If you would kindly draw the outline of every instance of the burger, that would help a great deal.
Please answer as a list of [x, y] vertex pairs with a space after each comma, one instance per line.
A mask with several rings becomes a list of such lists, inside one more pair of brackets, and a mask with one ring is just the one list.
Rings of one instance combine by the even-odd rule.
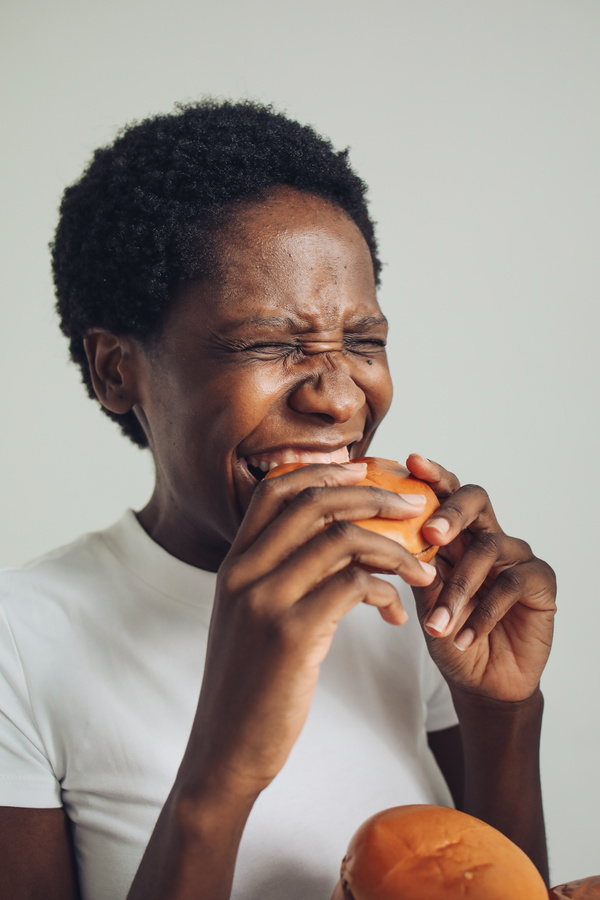
[[[366, 463], [367, 467], [366, 476], [358, 485], [379, 487], [400, 494], [423, 494], [426, 499], [424, 511], [418, 516], [403, 520], [378, 517], [356, 520], [356, 524], [368, 530], [379, 533], [394, 540], [419, 559], [426, 562], [432, 559], [438, 548], [426, 540], [422, 533], [422, 527], [440, 504], [430, 485], [413, 477], [407, 469], [395, 461], [372, 457], [363, 457], [349, 461], [353, 463]], [[265, 479], [279, 476], [305, 465], [298, 462], [280, 464], [267, 473]]]
[[430, 805], [409, 805], [387, 809], [372, 816], [361, 825], [352, 838], [341, 866], [340, 878], [331, 900], [548, 900], [548, 891], [540, 874], [526, 854], [499, 831], [476, 818], [453, 809]]

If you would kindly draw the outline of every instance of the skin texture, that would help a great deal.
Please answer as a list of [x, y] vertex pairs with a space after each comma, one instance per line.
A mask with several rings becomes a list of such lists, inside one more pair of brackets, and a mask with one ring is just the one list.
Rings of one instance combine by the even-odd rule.
[[[395, 542], [348, 522], [379, 515], [410, 519], [420, 509], [386, 490], [357, 486], [366, 472], [362, 466], [312, 465], [257, 484], [244, 459], [293, 447], [299, 452], [332, 452], [349, 445], [351, 457], [363, 456], [391, 401], [392, 390], [384, 349], [387, 328], [376, 299], [371, 258], [359, 230], [340, 210], [321, 199], [281, 187], [260, 203], [246, 206], [222, 237], [222, 266], [214, 282], [182, 284], [158, 339], [150, 347], [97, 330], [85, 340], [95, 389], [101, 402], [118, 414], [134, 409], [146, 432], [156, 465], [156, 491], [138, 519], [153, 539], [178, 558], [219, 573], [204, 679], [188, 747], [128, 897], [132, 900], [228, 899], [240, 837], [255, 799], [283, 767], [306, 718], [319, 671], [341, 618], [360, 601], [372, 605], [393, 625], [406, 619], [396, 590], [361, 567], [395, 571], [414, 588], [432, 654], [448, 681], [459, 708], [461, 728], [436, 735], [433, 746], [460, 805], [514, 837], [544, 872], [545, 855], [537, 757], [541, 709], [538, 682], [550, 646], [554, 600], [552, 571], [533, 557], [528, 546], [502, 534], [484, 490], [459, 486], [455, 477], [422, 457], [410, 456], [406, 466], [417, 477], [431, 484], [442, 503], [428, 529], [429, 540], [441, 546], [441, 566], [423, 565]], [[430, 625], [437, 606], [452, 610], [451, 624], [441, 632]], [[469, 650], [458, 650], [453, 642], [467, 626], [478, 634]], [[39, 896], [24, 883], [12, 891], [16, 900]], [[461, 786], [463, 758], [466, 762], [464, 797]], [[40, 874], [50, 868], [38, 860]]]
[[0, 811], [0, 896], [17, 900], [80, 900], [69, 822], [63, 809], [34, 809], [4, 808]]

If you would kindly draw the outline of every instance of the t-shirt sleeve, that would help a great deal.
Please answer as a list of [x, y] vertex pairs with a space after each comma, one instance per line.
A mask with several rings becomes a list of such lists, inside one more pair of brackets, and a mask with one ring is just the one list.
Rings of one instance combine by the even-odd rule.
[[22, 664], [5, 612], [0, 607], [0, 806], [47, 808], [61, 806], [60, 785], [53, 772], [36, 725]]
[[448, 685], [433, 661], [428, 654], [425, 660], [424, 683], [424, 699], [426, 707], [425, 725], [428, 732], [438, 731], [455, 726], [458, 722]]

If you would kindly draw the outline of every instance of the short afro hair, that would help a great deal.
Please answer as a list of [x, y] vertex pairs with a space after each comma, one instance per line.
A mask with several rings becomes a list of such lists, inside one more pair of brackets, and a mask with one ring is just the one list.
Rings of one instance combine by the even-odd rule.
[[[60, 327], [69, 340], [71, 357], [80, 367], [89, 395], [95, 399], [83, 341], [89, 330], [96, 327], [146, 342], [157, 335], [177, 283], [194, 278], [210, 277], [215, 259], [213, 243], [217, 230], [240, 202], [258, 199], [275, 186], [285, 185], [321, 196], [344, 210], [359, 228], [369, 248], [377, 284], [381, 269], [372, 221], [368, 213], [365, 184], [350, 168], [347, 150], [336, 152], [330, 141], [269, 107], [250, 101], [237, 102], [208, 100], [176, 107], [172, 114], [160, 115], [123, 128], [112, 145], [97, 150], [80, 180], [65, 190], [60, 208], [60, 218], [51, 250]], [[139, 447], [147, 446], [147, 438], [134, 412], [118, 415], [102, 408]]]

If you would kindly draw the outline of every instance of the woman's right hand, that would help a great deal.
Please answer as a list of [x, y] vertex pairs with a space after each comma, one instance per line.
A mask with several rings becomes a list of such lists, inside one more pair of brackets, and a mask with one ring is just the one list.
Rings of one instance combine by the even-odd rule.
[[397, 572], [409, 585], [424, 586], [434, 580], [435, 568], [421, 563], [394, 541], [353, 524], [350, 520], [381, 516], [402, 519], [418, 515], [423, 507], [383, 489], [356, 485], [365, 476], [364, 464], [307, 466], [259, 484], [235, 540], [219, 572], [202, 691], [184, 765], [193, 781], [195, 771], [202, 780], [209, 774], [229, 796], [255, 797], [281, 770], [306, 720], [321, 664], [326, 655], [340, 619], [360, 601], [377, 607], [384, 620], [399, 625], [407, 619], [395, 587], [366, 570]]

